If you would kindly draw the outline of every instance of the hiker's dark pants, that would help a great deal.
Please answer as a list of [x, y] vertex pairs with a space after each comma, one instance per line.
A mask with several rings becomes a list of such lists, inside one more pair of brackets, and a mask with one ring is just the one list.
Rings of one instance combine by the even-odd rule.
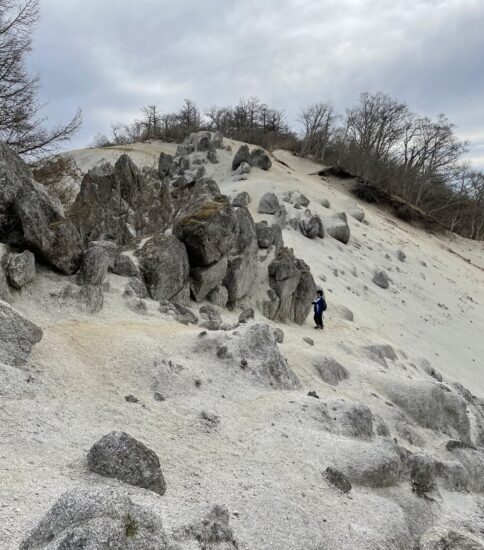
[[315, 313], [314, 318], [315, 324], [318, 326], [323, 326], [323, 314], [321, 313]]

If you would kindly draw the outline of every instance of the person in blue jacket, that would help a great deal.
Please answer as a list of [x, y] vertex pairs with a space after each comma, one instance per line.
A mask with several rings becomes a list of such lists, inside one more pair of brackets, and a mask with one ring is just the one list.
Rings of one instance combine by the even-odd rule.
[[314, 320], [316, 324], [315, 329], [324, 329], [323, 321], [324, 301], [323, 294], [322, 290], [317, 290], [317, 294], [315, 299], [312, 303], [314, 307]]

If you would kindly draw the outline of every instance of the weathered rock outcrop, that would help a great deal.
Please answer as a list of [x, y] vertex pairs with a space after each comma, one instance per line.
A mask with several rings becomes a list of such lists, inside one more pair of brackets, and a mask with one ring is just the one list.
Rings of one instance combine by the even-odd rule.
[[109, 489], [100, 490], [88, 489], [74, 489], [62, 495], [50, 510], [20, 545], [20, 550], [75, 550], [86, 549], [99, 550], [103, 549], [130, 550], [168, 550], [168, 545], [161, 519], [148, 508], [132, 502], [128, 496], [120, 491]]
[[136, 255], [139, 260], [139, 265], [151, 298], [157, 300], [163, 300], [176, 301], [177, 295], [188, 285], [189, 267], [189, 262], [187, 252], [182, 242], [172, 235], [159, 235], [146, 242], [140, 250], [136, 251]]
[[88, 465], [91, 471], [103, 476], [116, 478], [126, 483], [153, 491], [162, 495], [167, 488], [162, 474], [159, 460], [156, 454], [142, 443], [124, 432], [111, 432], [103, 437], [91, 447], [87, 457]]
[[71, 217], [78, 228], [82, 238], [85, 243], [95, 240], [109, 239], [123, 245], [128, 242], [135, 236], [134, 228], [129, 222], [129, 205], [122, 199], [120, 181], [114, 175], [113, 167], [107, 162], [90, 169], [84, 177], [78, 194], [71, 210]]
[[19, 157], [4, 145], [0, 143], [0, 224], [0, 241], [22, 248], [31, 250], [41, 259], [64, 273], [71, 274], [77, 271], [80, 263], [82, 251], [81, 242], [78, 232], [74, 226], [65, 216], [60, 202], [53, 199], [49, 196], [43, 186], [36, 182], [30, 169]]
[[94, 167], [84, 176], [79, 193], [72, 207], [71, 217], [78, 228], [85, 243], [94, 240], [110, 239], [119, 244], [129, 243], [134, 237], [164, 231], [171, 220], [173, 209], [170, 193], [167, 185], [149, 173], [143, 175], [127, 155], [122, 155], [113, 168], [108, 162]]
[[36, 325], [27, 319], [15, 309], [5, 302], [0, 301], [0, 362], [14, 366], [25, 362], [29, 355], [32, 347], [42, 339], [42, 330]]
[[224, 279], [224, 285], [227, 289], [229, 302], [234, 302], [245, 296], [251, 288], [257, 274], [257, 267], [258, 261], [257, 257], [258, 251], [257, 237], [254, 220], [248, 209], [244, 208], [238, 208], [236, 212], [237, 224], [237, 232], [235, 242], [229, 258], [226, 275]]
[[[267, 304], [264, 310], [264, 314], [273, 320], [284, 321], [289, 320], [301, 324], [305, 321], [311, 309], [311, 303], [316, 290], [316, 285], [308, 267], [302, 260], [295, 258], [291, 249], [281, 248], [274, 259], [269, 265], [269, 283], [271, 288], [277, 296], [277, 306], [271, 309]], [[276, 300], [270, 300], [273, 305]]]

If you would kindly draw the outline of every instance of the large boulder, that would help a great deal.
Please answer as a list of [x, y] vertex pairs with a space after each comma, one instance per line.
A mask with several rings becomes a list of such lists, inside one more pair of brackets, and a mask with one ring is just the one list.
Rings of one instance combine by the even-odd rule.
[[266, 192], [261, 198], [258, 207], [258, 212], [268, 214], [275, 214], [278, 210], [280, 206], [278, 198], [275, 194], [271, 192]]
[[129, 223], [129, 213], [130, 207], [122, 197], [121, 190], [121, 182], [119, 176], [115, 179], [114, 168], [106, 162], [90, 169], [82, 180], [80, 190], [71, 209], [71, 217], [78, 228], [82, 238], [86, 245], [89, 241], [106, 239], [121, 244], [129, 242], [135, 235], [134, 227]]
[[146, 242], [142, 248], [136, 251], [142, 273], [151, 298], [155, 300], [167, 300], [172, 301], [180, 291], [182, 291], [188, 281], [189, 271], [189, 264], [187, 252], [182, 242], [172, 235], [158, 235]]
[[[289, 320], [300, 324], [304, 323], [311, 309], [312, 300], [316, 291], [316, 285], [308, 267], [302, 260], [295, 258], [292, 250], [285, 248], [281, 248], [277, 253], [275, 258], [268, 266], [270, 286], [277, 296], [277, 307], [270, 311], [271, 314], [269, 318], [283, 322]], [[265, 314], [269, 313], [270, 308], [266, 305], [265, 310]]]
[[129, 496], [119, 491], [111, 489], [74, 489], [62, 495], [20, 545], [20, 550], [102, 550], [106, 549], [127, 550], [168, 550], [168, 545], [161, 519], [148, 507], [133, 503]]
[[292, 305], [290, 319], [296, 323], [302, 325], [305, 321], [312, 309], [312, 304], [317, 288], [309, 267], [303, 260], [296, 259], [296, 264], [300, 274], [300, 278], [292, 299]]
[[269, 170], [272, 166], [272, 162], [268, 154], [261, 148], [257, 148], [252, 151], [250, 155], [250, 164], [265, 171]]
[[172, 219], [172, 202], [168, 184], [162, 183], [158, 172], [148, 170], [142, 173], [128, 155], [124, 154], [119, 157], [114, 166], [114, 177], [120, 190], [122, 199], [129, 207], [129, 214], [128, 221], [138, 236], [164, 231]]
[[234, 302], [244, 297], [251, 289], [257, 274], [258, 258], [258, 248], [256, 230], [254, 221], [248, 209], [244, 208], [238, 208], [236, 212], [237, 224], [237, 232], [233, 248], [230, 255], [226, 273], [223, 284], [227, 290], [229, 302]]
[[161, 470], [159, 460], [156, 453], [143, 444], [126, 433], [114, 431], [106, 435], [91, 447], [87, 457], [88, 466], [91, 471], [103, 476], [115, 478], [129, 484], [153, 491], [162, 495], [167, 488]]
[[211, 198], [203, 197], [183, 210], [176, 219], [172, 232], [185, 244], [190, 262], [191, 267], [208, 266], [218, 261], [230, 251], [233, 245], [237, 231], [237, 218], [228, 198], [222, 194]]
[[8, 279], [10, 283], [14, 288], [19, 289], [34, 280], [36, 274], [35, 261], [35, 257], [33, 253], [29, 251], [25, 251], [22, 253], [9, 255], [7, 261], [7, 267]]
[[207, 267], [195, 267], [190, 271], [191, 279], [191, 292], [196, 301], [201, 301], [205, 299], [208, 294], [222, 283], [226, 274], [228, 262], [226, 255], [217, 262]]
[[0, 362], [14, 366], [22, 363], [26, 361], [30, 353], [32, 347], [42, 339], [42, 330], [36, 325], [27, 319], [20, 313], [6, 302], [0, 301]]
[[71, 222], [65, 216], [60, 202], [51, 198], [47, 193], [44, 187], [34, 180], [32, 172], [19, 156], [12, 152], [7, 146], [0, 143], [0, 241], [32, 251], [41, 259], [64, 273], [71, 274], [76, 272], [80, 264], [82, 249], [79, 233]]
[[120, 244], [129, 243], [134, 237], [164, 231], [172, 220], [173, 208], [171, 196], [168, 185], [162, 182], [155, 171], [142, 173], [125, 153], [118, 159], [113, 168], [108, 162], [95, 166], [84, 176], [79, 193], [71, 209], [71, 217], [78, 228], [85, 243], [94, 240], [110, 240]]
[[337, 240], [344, 244], [348, 243], [350, 236], [350, 230], [347, 218], [346, 213], [342, 212], [331, 216], [325, 216], [322, 221], [326, 233]]
[[235, 155], [232, 162], [232, 170], [234, 171], [244, 162], [251, 164], [251, 158], [248, 145], [244, 144], [239, 149]]

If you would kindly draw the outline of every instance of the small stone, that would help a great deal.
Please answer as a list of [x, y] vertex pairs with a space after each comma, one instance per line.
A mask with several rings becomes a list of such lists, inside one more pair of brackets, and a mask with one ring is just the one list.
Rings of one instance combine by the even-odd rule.
[[317, 398], [315, 399], [320, 399], [316, 392], [314, 391], [309, 391], [307, 395], [310, 397]]
[[125, 400], [130, 403], [139, 403], [139, 399], [134, 396], [135, 395], [130, 394], [126, 396], [125, 395]]
[[380, 287], [381, 288], [386, 289], [389, 287], [390, 281], [388, 275], [385, 271], [379, 270], [377, 271], [376, 271], [372, 280], [373, 280], [374, 284]]
[[308, 337], [304, 337], [303, 340], [304, 341], [308, 344], [312, 346], [314, 346], [314, 340]]
[[155, 401], [162, 402], [160, 401], [165, 401], [165, 397], [160, 393], [155, 391], [154, 396]]

